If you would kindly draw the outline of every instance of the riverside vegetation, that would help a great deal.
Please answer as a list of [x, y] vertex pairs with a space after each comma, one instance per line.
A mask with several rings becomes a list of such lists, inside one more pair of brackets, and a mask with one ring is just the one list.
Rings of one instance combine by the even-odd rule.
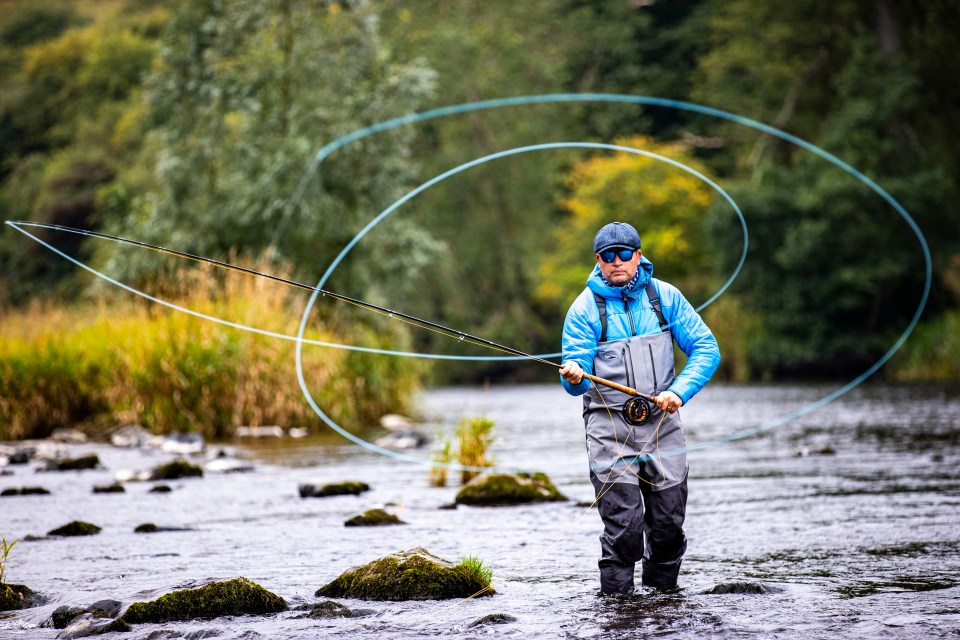
[[[238, 425], [267, 424], [307, 427], [318, 424], [295, 381], [294, 342], [227, 327], [194, 316], [128, 298], [106, 296], [70, 307], [37, 305], [5, 314], [0, 344], [0, 440], [45, 437], [58, 427], [78, 427], [93, 432], [135, 422], [159, 434], [172, 431], [201, 431], [206, 438], [227, 438]], [[304, 375], [316, 398], [337, 421], [372, 424], [382, 413], [407, 409], [418, 373], [398, 359], [307, 345], [303, 349]], [[188, 309], [268, 331], [295, 336], [301, 314], [289, 287], [236, 273], [215, 272], [211, 269], [182, 269], [153, 284], [162, 297]], [[354, 323], [348, 337], [324, 324], [312, 324], [306, 339], [384, 346], [402, 339], [394, 327]]]
[[[446, 485], [448, 469], [444, 465], [454, 461], [466, 467], [491, 467], [495, 462], [494, 458], [488, 455], [487, 450], [495, 439], [492, 432], [495, 425], [493, 421], [482, 417], [462, 418], [454, 430], [453, 437], [456, 442], [456, 449], [454, 453], [450, 436], [439, 433], [431, 457], [432, 465], [428, 473], [428, 482], [433, 486], [441, 487]], [[465, 484], [478, 475], [480, 471], [469, 469], [461, 469], [461, 483]]]

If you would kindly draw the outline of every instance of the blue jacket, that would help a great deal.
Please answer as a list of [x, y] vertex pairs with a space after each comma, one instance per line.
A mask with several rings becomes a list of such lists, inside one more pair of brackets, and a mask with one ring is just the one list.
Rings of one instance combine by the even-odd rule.
[[[662, 311], [676, 343], [688, 357], [687, 363], [668, 390], [677, 394], [685, 405], [710, 379], [720, 362], [719, 347], [711, 331], [677, 288], [665, 282], [652, 278], [653, 264], [642, 255], [639, 264], [640, 277], [626, 293], [637, 335], [655, 334], [661, 331], [656, 315], [648, 298], [644, 292], [647, 283], [651, 281], [661, 300]], [[572, 304], [566, 316], [562, 339], [562, 362], [574, 360], [588, 373], [593, 373], [593, 363], [601, 333], [601, 324], [594, 291], [606, 298], [607, 328], [607, 341], [631, 337], [630, 322], [624, 304], [624, 287], [610, 287], [601, 277], [597, 265], [587, 280], [587, 287]], [[589, 389], [592, 383], [586, 380], [575, 386], [560, 378], [564, 388], [572, 395], [581, 395]]]

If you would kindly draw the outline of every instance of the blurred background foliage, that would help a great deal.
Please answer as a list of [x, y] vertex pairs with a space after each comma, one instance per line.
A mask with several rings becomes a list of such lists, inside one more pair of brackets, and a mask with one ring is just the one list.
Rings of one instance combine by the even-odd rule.
[[[720, 339], [725, 358], [720, 377], [738, 380], [847, 375], [861, 372], [885, 352], [907, 324], [922, 292], [924, 260], [912, 232], [885, 201], [834, 166], [789, 143], [725, 121], [675, 109], [595, 102], [514, 107], [441, 118], [364, 138], [312, 167], [313, 154], [340, 135], [393, 117], [446, 105], [509, 96], [567, 92], [598, 92], [656, 96], [698, 102], [765, 122], [827, 149], [883, 186], [914, 216], [932, 248], [933, 293], [917, 332], [883, 375], [906, 379], [956, 379], [960, 290], [960, 218], [949, 204], [960, 201], [958, 40], [960, 13], [949, 0], [813, 0], [783, 5], [736, 0], [545, 0], [533, 3], [421, 0], [231, 0], [7, 0], [0, 11], [0, 202], [5, 217], [102, 230], [217, 258], [245, 259], [314, 283], [344, 246], [370, 219], [415, 185], [474, 158], [521, 145], [568, 141], [619, 142], [688, 163], [721, 184], [740, 203], [750, 228], [750, 250], [744, 270], [726, 296], [703, 312]], [[639, 228], [657, 276], [680, 285], [695, 306], [708, 298], [739, 261], [743, 233], [729, 206], [705, 185], [666, 164], [635, 155], [567, 149], [511, 156], [459, 174], [414, 198], [360, 242], [329, 281], [329, 288], [414, 313], [533, 353], [557, 352], [563, 314], [592, 267], [592, 232], [607, 219], [628, 219]], [[0, 309], [7, 316], [42, 298], [49, 309], [120, 295], [93, 284], [80, 270], [8, 228], [0, 237]], [[133, 285], [157, 288], [190, 267], [96, 240], [54, 232], [43, 234], [52, 244]], [[415, 350], [478, 354], [429, 333], [386, 329], [380, 319], [329, 304], [318, 307], [319, 321], [344, 341], [381, 344], [386, 330]], [[424, 370], [433, 382], [548, 379], [549, 369], [504, 361], [445, 363]]]

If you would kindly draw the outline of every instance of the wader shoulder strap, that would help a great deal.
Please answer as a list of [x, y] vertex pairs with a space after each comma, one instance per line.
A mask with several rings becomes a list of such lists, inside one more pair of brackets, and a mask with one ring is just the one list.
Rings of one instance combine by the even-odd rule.
[[605, 342], [607, 334], [607, 324], [606, 303], [604, 297], [599, 294], [594, 292], [594, 295], [599, 313], [601, 325], [601, 334], [598, 342]]
[[658, 322], [662, 332], [666, 332], [669, 331], [669, 326], [664, 317], [659, 297], [651, 282], [648, 282], [645, 289], [654, 311], [658, 319]]

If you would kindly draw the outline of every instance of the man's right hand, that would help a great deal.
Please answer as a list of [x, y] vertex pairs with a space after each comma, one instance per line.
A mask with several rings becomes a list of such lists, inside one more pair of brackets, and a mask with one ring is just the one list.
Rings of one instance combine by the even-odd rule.
[[579, 364], [574, 361], [568, 361], [561, 366], [559, 372], [564, 380], [572, 384], [579, 384], [583, 379], [583, 370]]

